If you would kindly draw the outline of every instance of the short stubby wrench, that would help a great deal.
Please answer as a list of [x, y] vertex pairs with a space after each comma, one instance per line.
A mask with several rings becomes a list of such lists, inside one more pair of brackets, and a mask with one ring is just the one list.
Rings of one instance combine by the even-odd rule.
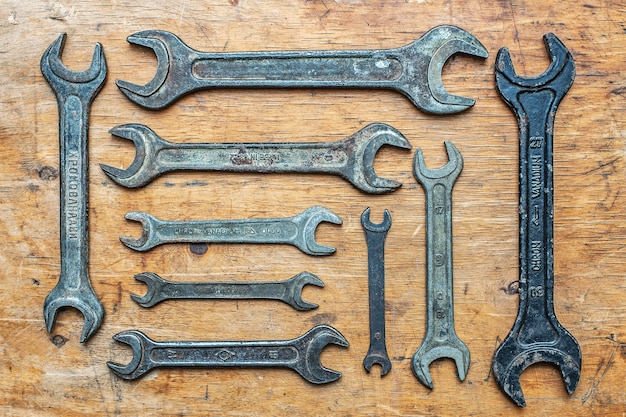
[[370, 337], [370, 345], [363, 362], [364, 369], [369, 373], [373, 364], [381, 365], [381, 376], [385, 376], [391, 369], [392, 365], [387, 352], [385, 332], [385, 311], [384, 280], [385, 276], [384, 265], [384, 247], [387, 233], [391, 226], [391, 217], [388, 210], [384, 210], [384, 219], [382, 223], [376, 224], [370, 221], [370, 207], [361, 214], [361, 224], [365, 231], [368, 254], [368, 283], [369, 305]]
[[532, 78], [519, 77], [515, 72], [508, 50], [504, 47], [499, 51], [496, 62], [496, 86], [502, 98], [515, 114], [518, 120], [520, 148], [519, 200], [520, 240], [519, 311], [512, 330], [495, 352], [492, 364], [494, 375], [502, 390], [519, 406], [525, 406], [525, 401], [519, 380], [521, 373], [530, 365], [541, 362], [549, 362], [559, 367], [568, 393], [573, 393], [579, 381], [582, 358], [578, 342], [556, 319], [553, 302], [554, 281], [553, 248], [553, 137], [554, 120], [558, 105], [574, 82], [575, 68], [573, 57], [565, 46], [555, 35], [549, 33], [543, 36], [552, 64], [542, 75]]
[[323, 384], [335, 381], [341, 377], [341, 373], [325, 368], [320, 361], [321, 352], [329, 343], [345, 347], [350, 346], [342, 334], [329, 325], [317, 325], [300, 337], [291, 340], [271, 341], [211, 342], [157, 342], [150, 339], [144, 334], [137, 330], [124, 331], [113, 336], [113, 340], [130, 345], [133, 351], [133, 358], [129, 364], [123, 365], [108, 361], [107, 365], [118, 377], [128, 380], [137, 379], [154, 368], [163, 367], [286, 367], [294, 370], [310, 383]]
[[88, 270], [89, 262], [88, 211], [88, 131], [90, 104], [103, 86], [108, 71], [101, 45], [97, 42], [90, 69], [80, 72], [71, 71], [64, 66], [60, 58], [65, 44], [66, 34], [62, 34], [44, 53], [41, 60], [41, 71], [55, 93], [58, 102], [60, 150], [60, 261], [61, 269], [59, 281], [45, 299], [43, 309], [47, 332], [52, 331], [58, 310], [67, 307], [73, 307], [82, 312], [85, 322], [79, 342], [84, 342], [92, 336], [102, 323], [104, 312], [103, 306], [91, 286]]
[[136, 156], [132, 164], [125, 170], [101, 164], [101, 168], [116, 183], [126, 187], [133, 188], [144, 186], [163, 173], [174, 171], [209, 171], [263, 173], [322, 173], [338, 175], [351, 183], [357, 188], [367, 193], [376, 194], [391, 192], [401, 186], [399, 182], [378, 177], [373, 169], [374, 159], [379, 149], [385, 144], [405, 149], [411, 149], [411, 145], [403, 135], [391, 126], [379, 123], [369, 125], [347, 138], [336, 142], [300, 143], [172, 143], [163, 139], [148, 127], [138, 124], [131, 124], [114, 127], [110, 132], [115, 136], [133, 141], [136, 148]]
[[302, 291], [305, 285], [309, 284], [319, 287], [324, 287], [323, 282], [316, 276], [308, 272], [302, 272], [284, 281], [272, 282], [177, 282], [165, 280], [156, 274], [148, 272], [135, 275], [135, 279], [145, 283], [148, 287], [147, 293], [142, 297], [131, 293], [131, 298], [143, 307], [149, 308], [165, 300], [180, 299], [262, 299], [282, 301], [295, 309], [303, 311], [318, 308], [317, 304], [307, 302], [302, 299]]
[[121, 91], [132, 101], [146, 108], [157, 109], [166, 107], [185, 95], [198, 90], [216, 88], [336, 88], [391, 89], [404, 93], [420, 110], [435, 114], [447, 114], [460, 112], [474, 105], [473, 99], [452, 95], [446, 92], [442, 80], [442, 69], [448, 58], [457, 53], [486, 58], [488, 53], [484, 46], [469, 32], [454, 26], [439, 26], [430, 30], [419, 39], [403, 47], [383, 50], [285, 51], [216, 53], [200, 52], [190, 48], [177, 36], [169, 32], [158, 30], [151, 30], [135, 33], [127, 38], [128, 42], [153, 49], [158, 60], [156, 75], [150, 82], [142, 86], [119, 80], [117, 84]]
[[414, 161], [414, 175], [425, 190], [426, 199], [427, 291], [427, 316], [425, 337], [421, 345], [414, 355], [412, 361], [412, 370], [421, 383], [432, 389], [433, 384], [429, 369], [430, 363], [441, 358], [450, 358], [455, 361], [459, 378], [462, 382], [466, 378], [470, 363], [470, 352], [466, 345], [456, 334], [454, 323], [452, 233], [452, 189], [463, 168], [463, 159], [461, 154], [451, 142], [444, 142], [450, 162], [438, 169], [430, 169], [426, 167], [421, 149], [417, 150]]
[[305, 253], [311, 255], [330, 255], [335, 252], [335, 248], [319, 244], [315, 240], [315, 231], [318, 225], [323, 221], [335, 224], [342, 224], [342, 219], [330, 210], [320, 206], [314, 206], [297, 215], [287, 218], [231, 220], [185, 221], [164, 221], [144, 212], [128, 212], [124, 218], [133, 221], [141, 222], [143, 229], [142, 236], [138, 239], [123, 236], [119, 238], [123, 244], [136, 251], [146, 251], [164, 243], [255, 243], [288, 244], [295, 246]]

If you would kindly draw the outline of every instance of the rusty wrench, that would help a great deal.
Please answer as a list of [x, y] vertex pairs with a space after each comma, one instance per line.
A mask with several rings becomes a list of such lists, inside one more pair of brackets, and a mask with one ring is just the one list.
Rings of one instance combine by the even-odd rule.
[[436, 169], [430, 169], [426, 167], [421, 149], [417, 149], [414, 161], [414, 175], [424, 188], [426, 195], [427, 270], [427, 312], [426, 333], [422, 344], [413, 356], [412, 367], [414, 373], [421, 383], [432, 389], [433, 383], [428, 366], [435, 360], [446, 357], [455, 361], [459, 378], [462, 382], [467, 374], [470, 363], [470, 352], [464, 342], [457, 336], [454, 325], [453, 278], [452, 233], [452, 188], [463, 168], [463, 159], [461, 154], [451, 142], [445, 142], [449, 162], [443, 167]]
[[106, 165], [100, 165], [106, 174], [119, 185], [131, 188], [144, 186], [161, 174], [173, 171], [209, 171], [275, 173], [325, 173], [339, 175], [364, 192], [378, 194], [392, 191], [401, 186], [399, 182], [378, 177], [373, 168], [374, 159], [377, 152], [384, 144], [411, 150], [411, 144], [399, 131], [388, 125], [378, 123], [369, 125], [347, 138], [336, 142], [290, 143], [172, 143], [163, 139], [148, 127], [138, 124], [128, 124], [115, 127], [109, 132], [116, 136], [134, 141], [136, 149], [135, 161], [125, 170]]
[[469, 32], [454, 26], [439, 26], [430, 30], [419, 39], [403, 47], [383, 50], [291, 51], [215, 53], [200, 52], [190, 48], [177, 36], [169, 32], [158, 30], [151, 30], [135, 33], [127, 38], [128, 42], [153, 49], [158, 59], [156, 76], [144, 86], [118, 80], [117, 85], [130, 100], [144, 107], [154, 109], [164, 108], [183, 96], [198, 90], [214, 88], [361, 88], [392, 89], [404, 93], [415, 106], [428, 113], [439, 114], [457, 113], [473, 106], [475, 100], [448, 94], [444, 88], [441, 76], [442, 68], [450, 56], [460, 53], [486, 58], [488, 53], [484, 46]]
[[133, 351], [133, 359], [126, 366], [109, 361], [107, 365], [118, 377], [129, 380], [138, 378], [155, 368], [162, 367], [286, 367], [294, 370], [310, 383], [323, 384], [335, 381], [341, 377], [341, 373], [325, 368], [320, 361], [321, 352], [329, 343], [345, 347], [350, 346], [342, 334], [329, 325], [317, 325], [300, 337], [291, 340], [271, 341], [211, 342], [157, 342], [150, 339], [144, 334], [137, 330], [124, 331], [113, 336], [113, 340], [130, 345]]
[[47, 330], [51, 333], [58, 310], [65, 307], [73, 307], [81, 311], [85, 320], [80, 342], [84, 342], [92, 336], [101, 324], [104, 314], [103, 306], [91, 286], [88, 271], [89, 249], [88, 232], [88, 129], [90, 105], [104, 84], [107, 72], [106, 62], [101, 45], [97, 42], [90, 69], [80, 72], [71, 71], [64, 66], [60, 58], [65, 44], [66, 34], [64, 33], [48, 47], [41, 58], [41, 71], [56, 95], [59, 115], [60, 163], [60, 209], [61, 269], [59, 281], [45, 299], [43, 309]]
[[143, 307], [149, 308], [165, 300], [178, 299], [268, 299], [282, 301], [296, 309], [302, 311], [318, 308], [317, 304], [307, 302], [302, 299], [302, 291], [304, 286], [308, 284], [320, 287], [324, 286], [323, 282], [316, 276], [308, 272], [302, 272], [284, 281], [272, 282], [177, 282], [166, 280], [153, 273], [148, 272], [135, 275], [135, 279], [145, 283], [148, 287], [147, 293], [142, 297], [131, 293], [131, 298]]
[[370, 337], [370, 346], [363, 362], [364, 369], [369, 373], [373, 364], [381, 365], [381, 376], [385, 376], [391, 369], [392, 365], [388, 355], [386, 346], [384, 280], [385, 276], [384, 265], [384, 246], [387, 233], [391, 226], [391, 217], [388, 210], [384, 210], [384, 219], [382, 223], [376, 224], [370, 221], [370, 207], [361, 214], [361, 224], [365, 231], [368, 253], [368, 282]]
[[131, 249], [138, 251], [146, 251], [162, 244], [171, 243], [272, 243], [290, 244], [297, 247], [302, 251], [310, 255], [330, 255], [335, 252], [334, 248], [319, 244], [315, 240], [315, 231], [318, 225], [324, 221], [336, 224], [342, 224], [342, 219], [330, 210], [320, 206], [314, 206], [297, 215], [289, 218], [265, 219], [226, 220], [192, 221], [167, 221], [159, 219], [145, 212], [128, 212], [124, 218], [142, 223], [143, 232], [139, 240], [124, 236], [120, 237], [122, 243]]
[[558, 105], [572, 85], [575, 77], [575, 64], [572, 56], [566, 47], [554, 34], [549, 33], [544, 36], [545, 45], [551, 58], [551, 66], [542, 74], [533, 78], [521, 78], [515, 72], [508, 50], [504, 47], [499, 51], [496, 61], [496, 86], [502, 98], [518, 119], [520, 147], [520, 181], [519, 186], [520, 244], [519, 310], [513, 328], [494, 354], [492, 366], [495, 377], [502, 390], [519, 406], [525, 406], [525, 401], [519, 380], [521, 373], [530, 365], [541, 362], [549, 362], [559, 367], [568, 393], [573, 393], [579, 381], [582, 359], [580, 347], [577, 341], [558, 321], [554, 312], [553, 217], [553, 138], [554, 120]]

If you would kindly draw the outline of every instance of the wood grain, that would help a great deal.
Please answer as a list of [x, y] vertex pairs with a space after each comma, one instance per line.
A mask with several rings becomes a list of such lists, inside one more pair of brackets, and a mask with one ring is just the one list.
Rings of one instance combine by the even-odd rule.
[[[0, 18], [0, 140], [0, 261], [0, 414], [9, 416], [288, 415], [394, 416], [577, 415], [626, 416], [626, 321], [625, 292], [626, 193], [621, 190], [624, 183], [626, 4], [616, 1], [388, 1], [162, 0], [98, 2], [0, 0]], [[411, 358], [423, 339], [425, 312], [425, 255], [424, 194], [412, 175], [413, 152], [384, 148], [374, 163], [379, 174], [405, 183], [395, 194], [367, 196], [335, 176], [171, 173], [138, 190], [126, 190], [109, 181], [97, 164], [126, 167], [135, 156], [131, 144], [113, 137], [107, 131], [122, 123], [143, 123], [173, 142], [272, 141], [336, 141], [375, 121], [391, 124], [423, 151], [428, 165], [436, 168], [447, 161], [442, 141], [453, 140], [465, 158], [465, 167], [454, 189], [454, 274], [456, 330], [471, 350], [472, 360], [466, 381], [459, 382], [452, 360], [441, 360], [431, 364], [434, 391], [421, 386], [410, 370]], [[128, 44], [125, 37], [139, 30], [162, 29], [177, 33], [187, 44], [201, 51], [227, 51], [390, 48], [408, 44], [439, 23], [458, 25], [476, 35], [491, 53], [486, 61], [460, 56], [452, 58], [444, 69], [444, 82], [449, 92], [478, 99], [474, 108], [454, 116], [433, 116], [419, 112], [402, 94], [386, 91], [334, 90], [219, 90], [189, 95], [164, 111], [146, 111], [125, 99], [113, 83], [117, 78], [142, 84], [152, 78], [157, 63], [151, 51]], [[517, 204], [518, 144], [516, 120], [494, 90], [494, 58], [499, 47], [508, 46], [518, 73], [529, 76], [541, 73], [549, 63], [541, 37], [553, 31], [571, 50], [577, 65], [576, 82], [559, 107], [555, 127], [555, 299], [558, 318], [580, 342], [583, 354], [582, 378], [574, 395], [567, 396], [558, 370], [548, 365], [532, 365], [521, 377], [528, 408], [520, 410], [501, 393], [489, 370], [493, 351], [511, 328], [517, 312], [518, 246]], [[62, 32], [69, 33], [62, 61], [72, 70], [88, 68], [95, 42], [102, 42], [109, 68], [108, 81], [92, 106], [90, 132], [90, 277], [107, 311], [103, 326], [87, 344], [78, 344], [84, 318], [75, 309], [62, 311], [51, 334], [46, 333], [41, 305], [59, 276], [59, 236], [58, 125], [56, 100], [38, 69], [42, 52]], [[131, 383], [118, 379], [106, 368], [106, 360], [129, 361], [130, 351], [110, 338], [119, 331], [137, 328], [157, 340], [253, 340], [293, 338], [322, 322], [338, 328], [350, 342], [349, 350], [330, 346], [322, 356], [323, 364], [344, 374], [337, 383], [315, 387], [287, 369], [162, 369]], [[188, 245], [164, 245], [146, 253], [134, 253], [119, 242], [119, 235], [138, 236], [141, 228], [123, 219], [126, 212], [139, 209], [169, 219], [218, 219], [292, 216], [315, 204], [326, 206], [344, 218], [341, 226], [321, 225], [316, 240], [338, 248], [332, 257], [312, 257], [284, 245], [211, 245], [203, 255], [193, 254]], [[316, 311], [300, 313], [281, 303], [256, 301], [224, 302], [178, 301], [142, 310], [128, 294], [142, 294], [146, 288], [132, 276], [148, 270], [174, 280], [240, 281], [285, 279], [305, 269], [324, 280], [325, 289], [305, 288], [304, 298], [320, 304]], [[361, 362], [368, 348], [367, 255], [359, 214], [371, 206], [373, 221], [380, 221], [386, 207], [394, 219], [386, 244], [387, 343], [394, 369], [384, 378], [364, 372]]]

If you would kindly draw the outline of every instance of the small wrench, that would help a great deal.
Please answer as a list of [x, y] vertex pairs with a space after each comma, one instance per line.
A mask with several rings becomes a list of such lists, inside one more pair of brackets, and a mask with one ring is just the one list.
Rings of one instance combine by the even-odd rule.
[[332, 343], [347, 348], [349, 344], [342, 334], [329, 325], [317, 325], [299, 338], [282, 341], [204, 342], [157, 342], [150, 339], [144, 334], [137, 330], [124, 331], [113, 336], [113, 340], [130, 345], [133, 351], [133, 358], [129, 364], [123, 365], [109, 361], [107, 365], [118, 377], [128, 380], [136, 379], [155, 368], [162, 367], [285, 367], [295, 370], [306, 380], [314, 384], [323, 384], [335, 381], [341, 377], [341, 373], [325, 368], [319, 360], [324, 346]]
[[309, 284], [320, 287], [324, 287], [323, 282], [316, 276], [308, 272], [302, 272], [285, 281], [273, 282], [223, 282], [219, 283], [207, 282], [177, 282], [165, 280], [156, 274], [148, 272], [135, 275], [135, 279], [145, 283], [148, 287], [147, 293], [143, 296], [131, 295], [132, 299], [145, 308], [151, 307], [165, 300], [176, 299], [267, 299], [283, 301], [298, 310], [304, 311], [318, 308], [317, 304], [305, 302], [302, 298], [302, 290], [305, 285]]
[[554, 309], [553, 220], [553, 137], [554, 120], [558, 105], [573, 84], [575, 76], [575, 66], [573, 58], [566, 46], [552, 32], [544, 35], [544, 41], [552, 63], [543, 74], [533, 78], [520, 77], [515, 72], [508, 50], [504, 48], [500, 49], [496, 61], [496, 85], [501, 97], [517, 116], [520, 145], [520, 177], [519, 189], [520, 245], [519, 310], [513, 328], [494, 354], [492, 365], [495, 378], [502, 389], [519, 407], [526, 405], [519, 379], [522, 372], [530, 365], [541, 362], [549, 362], [560, 368], [567, 392], [572, 395], [579, 381], [582, 362], [581, 350], [577, 341], [557, 320]]
[[163, 173], [179, 170], [272, 173], [324, 173], [338, 175], [345, 179], [364, 192], [375, 194], [390, 192], [401, 186], [399, 182], [378, 177], [373, 168], [374, 159], [377, 152], [384, 144], [411, 150], [411, 145], [401, 133], [392, 127], [379, 123], [369, 125], [347, 138], [336, 142], [298, 143], [172, 143], [163, 139], [148, 127], [138, 124], [130, 124], [118, 126], [112, 129], [109, 133], [121, 138], [132, 140], [136, 148], [135, 160], [127, 169], [123, 170], [107, 165], [99, 165], [114, 182], [126, 187], [133, 188], [144, 186]]
[[450, 358], [455, 361], [459, 378], [462, 382], [466, 378], [470, 363], [470, 352], [464, 342], [457, 336], [454, 325], [453, 278], [452, 233], [452, 189], [463, 168], [463, 159], [461, 154], [451, 142], [444, 142], [450, 162], [438, 169], [430, 169], [426, 167], [421, 149], [417, 149], [414, 161], [414, 175], [425, 191], [426, 197], [427, 269], [427, 311], [426, 334], [421, 346], [413, 356], [412, 365], [413, 372], [422, 384], [432, 389], [433, 383], [428, 366], [435, 360], [442, 358]]
[[368, 251], [368, 281], [369, 303], [370, 337], [370, 346], [362, 364], [369, 374], [373, 364], [381, 365], [381, 377], [386, 375], [391, 369], [392, 365], [387, 352], [385, 333], [385, 313], [384, 280], [385, 276], [384, 265], [384, 246], [387, 233], [391, 226], [391, 217], [388, 210], [384, 210], [384, 219], [382, 223], [376, 224], [370, 221], [370, 207], [361, 214], [361, 223], [365, 232]]
[[289, 218], [265, 219], [230, 220], [188, 221], [164, 221], [144, 212], [128, 212], [124, 218], [142, 223], [143, 231], [139, 240], [124, 236], [120, 237], [121, 242], [131, 249], [138, 251], [146, 251], [162, 244], [169, 243], [281, 243], [294, 245], [306, 254], [313, 255], [329, 255], [335, 252], [335, 248], [318, 244], [315, 240], [315, 230], [320, 223], [324, 221], [336, 224], [342, 224], [342, 219], [330, 210], [320, 206], [314, 206], [297, 215]]
[[67, 307], [73, 307], [82, 312], [85, 321], [80, 339], [81, 343], [89, 339], [101, 325], [104, 315], [104, 309], [91, 285], [88, 271], [89, 259], [88, 212], [88, 135], [89, 115], [91, 103], [103, 86], [108, 71], [101, 45], [97, 42], [89, 70], [74, 72], [65, 67], [60, 59], [65, 43], [65, 32], [44, 51], [41, 61], [41, 71], [57, 97], [59, 115], [60, 169], [60, 259], [61, 269], [59, 281], [45, 299], [43, 309], [47, 332], [52, 331], [58, 310]]
[[118, 87], [130, 100], [146, 108], [157, 109], [166, 107], [185, 95], [198, 90], [214, 88], [358, 88], [393, 89], [406, 95], [415, 106], [428, 113], [439, 114], [457, 113], [473, 106], [475, 100], [446, 93], [441, 76], [443, 66], [451, 55], [462, 53], [483, 58], [489, 57], [484, 46], [469, 32], [454, 26], [439, 26], [430, 30], [419, 39], [403, 47], [383, 50], [288, 51], [216, 53], [200, 52], [190, 48], [177, 36], [169, 32], [158, 30], [151, 30], [135, 33], [127, 38], [128, 42], [153, 49], [158, 60], [155, 78], [143, 86], [117, 80]]

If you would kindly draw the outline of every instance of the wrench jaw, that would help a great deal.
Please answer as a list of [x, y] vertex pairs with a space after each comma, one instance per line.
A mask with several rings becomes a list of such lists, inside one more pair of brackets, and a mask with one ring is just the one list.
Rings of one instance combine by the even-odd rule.
[[135, 158], [129, 167], [125, 169], [121, 169], [104, 164], [100, 164], [101, 168], [109, 178], [118, 184], [128, 188], [136, 188], [141, 187], [149, 183], [155, 178], [167, 171], [162, 167], [156, 166], [155, 162], [160, 151], [170, 146], [170, 143], [159, 137], [156, 133], [146, 126], [138, 124], [127, 124], [114, 127], [108, 132], [119, 138], [130, 140], [134, 143], [136, 150]]
[[133, 355], [132, 359], [126, 366], [112, 361], [107, 361], [107, 366], [119, 377], [126, 380], [132, 380], [140, 377], [155, 367], [155, 363], [149, 360], [149, 353], [156, 344], [141, 332], [136, 330], [127, 330], [119, 333], [113, 336], [113, 339], [121, 343], [127, 344], [131, 347]]
[[444, 178], [451, 184], [453, 184], [463, 169], [463, 159], [461, 154], [452, 142], [445, 141], [446, 150], [449, 158], [449, 162], [441, 168], [433, 169], [428, 168], [425, 163], [422, 150], [418, 148], [414, 158], [414, 175], [423, 186], [430, 184], [434, 185], [433, 180], [436, 180]]
[[382, 377], [389, 373], [392, 367], [392, 364], [390, 360], [386, 351], [379, 353], [373, 351], [371, 346], [363, 361], [363, 365], [366, 371], [370, 373], [372, 367], [375, 363], [381, 367], [381, 372], [380, 376]]
[[318, 206], [313, 206], [291, 219], [298, 227], [298, 233], [293, 239], [292, 244], [297, 247], [302, 251], [310, 255], [330, 255], [335, 252], [335, 248], [319, 244], [315, 240], [315, 230], [320, 223], [325, 221], [333, 224], [342, 225], [342, 219], [330, 210], [324, 207]]
[[384, 218], [382, 222], [378, 224], [371, 222], [370, 217], [370, 209], [369, 207], [364, 210], [361, 216], [361, 221], [362, 227], [368, 231], [375, 233], [386, 233], [390, 228], [392, 224], [391, 215], [387, 209], [384, 210]]
[[286, 297], [282, 300], [297, 310], [302, 311], [312, 310], [318, 308], [317, 304], [307, 302], [302, 299], [302, 291], [305, 285], [311, 285], [323, 288], [325, 284], [315, 275], [308, 272], [302, 272], [284, 282], [287, 289]]
[[469, 369], [470, 361], [470, 352], [466, 345], [455, 335], [450, 334], [444, 345], [426, 340], [420, 347], [414, 355], [412, 361], [412, 369], [414, 374], [422, 384], [433, 390], [433, 383], [429, 368], [430, 364], [436, 360], [444, 358], [454, 359], [457, 369], [459, 380], [463, 382]]
[[299, 351], [305, 354], [297, 359], [292, 368], [308, 381], [314, 384], [323, 384], [333, 382], [337, 380], [341, 377], [341, 373], [327, 368], [322, 365], [320, 361], [322, 351], [328, 344], [334, 344], [343, 347], [348, 347], [349, 343], [341, 333], [332, 327], [327, 325], [318, 325], [303, 335], [294, 340], [294, 345], [299, 345]]
[[159, 245], [160, 244], [157, 237], [157, 229], [161, 221], [149, 214], [144, 212], [130, 212], [125, 215], [126, 220], [136, 221], [142, 224], [142, 235], [137, 239], [124, 236], [120, 236], [120, 241], [127, 247], [136, 251], [147, 251]]
[[410, 142], [396, 129], [388, 125], [380, 123], [375, 123], [367, 126], [360, 130], [347, 140], [347, 147], [351, 147], [354, 149], [347, 152], [351, 157], [341, 176], [359, 189], [370, 194], [381, 194], [391, 192], [402, 186], [402, 183], [389, 179], [382, 178], [377, 175], [374, 170], [374, 160], [377, 153], [382, 146], [386, 145], [409, 150], [413, 148]]
[[163, 301], [161, 298], [157, 297], [157, 294], [162, 294], [162, 289], [166, 286], [167, 282], [157, 274], [146, 272], [134, 276], [135, 280], [145, 283], [147, 286], [147, 291], [145, 295], [139, 296], [131, 293], [131, 298], [142, 307], [149, 308]]

